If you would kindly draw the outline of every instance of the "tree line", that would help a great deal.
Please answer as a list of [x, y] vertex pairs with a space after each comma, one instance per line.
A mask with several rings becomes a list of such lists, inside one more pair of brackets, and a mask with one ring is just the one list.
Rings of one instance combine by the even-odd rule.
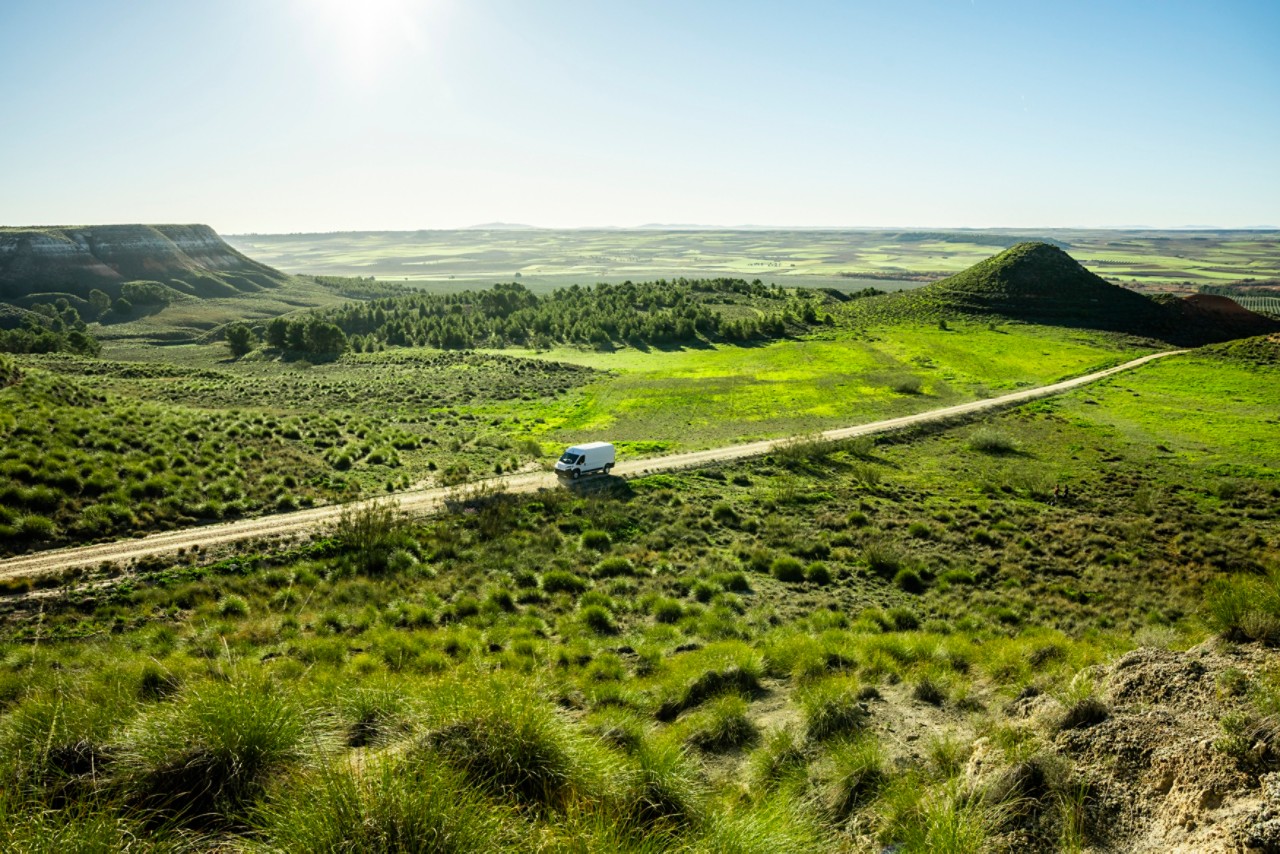
[[[623, 343], [652, 345], [689, 344], [699, 340], [740, 342], [783, 337], [792, 331], [820, 322], [821, 297], [811, 291], [792, 292], [738, 279], [680, 279], [671, 281], [573, 286], [540, 296], [518, 283], [499, 284], [490, 289], [446, 294], [416, 294], [350, 304], [316, 313], [321, 322], [333, 324], [347, 337], [353, 349], [370, 350], [392, 345], [454, 349], [513, 346], [546, 347], [561, 344], [603, 347]], [[728, 318], [719, 308], [725, 303], [738, 303], [750, 307]]]

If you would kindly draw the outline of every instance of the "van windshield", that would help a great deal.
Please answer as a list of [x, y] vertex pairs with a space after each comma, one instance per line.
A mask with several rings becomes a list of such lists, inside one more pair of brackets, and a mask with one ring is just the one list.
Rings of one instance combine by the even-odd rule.
[[578, 454], [569, 451], [566, 451], [559, 461], [569, 464], [574, 464], [578, 462]]

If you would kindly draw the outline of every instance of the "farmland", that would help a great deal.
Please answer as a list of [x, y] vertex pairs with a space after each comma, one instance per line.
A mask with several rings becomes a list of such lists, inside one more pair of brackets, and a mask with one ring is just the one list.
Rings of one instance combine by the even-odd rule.
[[1025, 240], [1050, 240], [1068, 251], [1088, 268], [1109, 280], [1156, 290], [1194, 291], [1196, 287], [1251, 279], [1280, 279], [1279, 235], [1266, 231], [1221, 232], [1046, 229], [1033, 232], [978, 230], [944, 232], [871, 230], [666, 230], [656, 227], [652, 230], [565, 230], [523, 229], [232, 236], [229, 242], [251, 256], [288, 272], [369, 277], [405, 282], [434, 290], [512, 280], [516, 276], [531, 289], [543, 291], [576, 283], [637, 281], [684, 276], [729, 276], [813, 287], [861, 288], [871, 284], [884, 289], [910, 288], [960, 271], [998, 251]]

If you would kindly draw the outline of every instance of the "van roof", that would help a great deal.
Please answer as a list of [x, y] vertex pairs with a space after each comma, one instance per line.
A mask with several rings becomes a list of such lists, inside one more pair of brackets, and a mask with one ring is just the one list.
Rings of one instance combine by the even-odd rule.
[[613, 444], [606, 442], [592, 442], [571, 446], [567, 451], [586, 451], [607, 448], [611, 448]]

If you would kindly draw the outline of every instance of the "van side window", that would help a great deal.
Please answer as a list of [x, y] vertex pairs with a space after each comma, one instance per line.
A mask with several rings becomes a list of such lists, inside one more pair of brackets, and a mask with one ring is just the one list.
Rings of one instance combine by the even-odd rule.
[[579, 456], [577, 460], [577, 464], [584, 464], [586, 461], [586, 455], [584, 454], [580, 456]]

